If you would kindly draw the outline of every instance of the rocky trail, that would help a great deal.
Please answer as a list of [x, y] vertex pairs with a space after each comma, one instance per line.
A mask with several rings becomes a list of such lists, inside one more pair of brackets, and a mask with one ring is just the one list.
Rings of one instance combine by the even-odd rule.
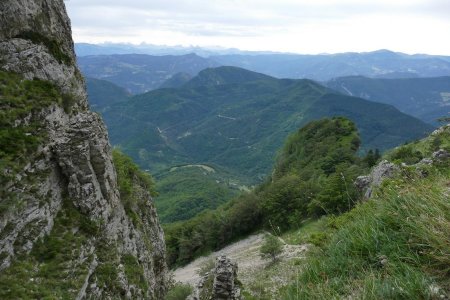
[[283, 242], [283, 253], [279, 255], [277, 263], [273, 263], [269, 260], [262, 259], [260, 255], [260, 248], [264, 241], [264, 237], [265, 233], [258, 233], [228, 246], [207, 256], [201, 257], [181, 268], [174, 270], [174, 277], [175, 281], [195, 285], [200, 278], [198, 273], [199, 269], [210, 261], [221, 255], [225, 255], [238, 264], [238, 278], [242, 283], [245, 290], [256, 296], [268, 296], [273, 299], [277, 290], [282, 286], [285, 285], [298, 275], [299, 270], [306, 251], [308, 250], [308, 245], [289, 245]]

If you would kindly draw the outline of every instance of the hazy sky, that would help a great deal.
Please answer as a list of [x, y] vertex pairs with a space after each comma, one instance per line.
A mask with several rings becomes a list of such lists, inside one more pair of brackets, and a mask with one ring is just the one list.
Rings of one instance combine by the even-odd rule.
[[95, 43], [108, 42], [146, 43], [162, 45], [188, 45], [232, 47], [247, 50], [267, 50], [303, 53], [332, 53], [348, 51], [370, 51], [380, 49], [387, 49], [409, 53], [421, 53], [450, 55], [450, 0], [65, 0], [72, 21], [74, 41]]

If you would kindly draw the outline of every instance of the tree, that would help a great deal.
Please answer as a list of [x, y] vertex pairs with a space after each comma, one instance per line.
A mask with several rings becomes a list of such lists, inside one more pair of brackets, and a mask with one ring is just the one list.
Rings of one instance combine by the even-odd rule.
[[260, 253], [262, 258], [271, 258], [273, 263], [274, 262], [275, 262], [277, 257], [281, 252], [282, 254], [282, 247], [283, 245], [281, 241], [277, 237], [270, 234], [266, 234], [264, 242], [260, 249]]

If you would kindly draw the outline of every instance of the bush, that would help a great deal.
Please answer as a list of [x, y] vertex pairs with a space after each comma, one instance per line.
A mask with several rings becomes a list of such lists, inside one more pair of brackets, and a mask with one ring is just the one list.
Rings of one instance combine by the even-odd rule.
[[189, 284], [177, 283], [170, 289], [165, 298], [165, 300], [184, 300], [191, 294], [193, 289], [192, 288]]
[[283, 244], [279, 239], [279, 238], [270, 234], [266, 234], [264, 243], [263, 244], [260, 249], [260, 253], [262, 258], [271, 258], [273, 263], [274, 262], [276, 261], [278, 255], [282, 253], [283, 249]]

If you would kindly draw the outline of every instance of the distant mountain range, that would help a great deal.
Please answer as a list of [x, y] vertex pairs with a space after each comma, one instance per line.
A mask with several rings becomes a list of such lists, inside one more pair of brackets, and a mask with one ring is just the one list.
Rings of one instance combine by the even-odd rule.
[[224, 166], [231, 171], [254, 179], [265, 176], [270, 169], [275, 155], [287, 135], [294, 131], [309, 121], [328, 116], [345, 116], [355, 121], [361, 133], [363, 144], [363, 149], [376, 148], [383, 150], [420, 137], [430, 131], [432, 127], [408, 115], [402, 113], [392, 106], [340, 94], [310, 80], [277, 79], [269, 76], [234, 67], [218, 67], [204, 70], [181, 87], [155, 90], [112, 105], [104, 110], [103, 115], [109, 130], [112, 143], [119, 146], [145, 169], [149, 169], [154, 173], [177, 164], [196, 163], [204, 163]]
[[148, 44], [132, 45], [134, 44], [113, 43], [93, 44], [85, 43], [75, 43], [75, 50], [78, 57], [84, 56], [97, 55], [128, 54], [137, 54], [160, 55], [184, 55], [194, 53], [201, 56], [206, 57], [213, 55], [238, 54], [271, 54], [278, 53], [280, 52], [264, 51], [245, 51], [234, 48], [212, 47], [206, 47], [192, 46], [188, 47], [182, 46], [165, 46]]
[[343, 77], [331, 80], [327, 82], [327, 86], [344, 94], [355, 96], [374, 101], [393, 105], [403, 112], [411, 115], [431, 124], [437, 124], [436, 119], [443, 116], [450, 116], [450, 77], [424, 78], [384, 79], [378, 79], [357, 76], [353, 77]]
[[[352, 53], [309, 55], [255, 52], [245, 52], [233, 49], [229, 50], [205, 51], [200, 48], [168, 48], [163, 52], [153, 51], [148, 52], [159, 55], [135, 54], [123, 54], [129, 52], [141, 53], [150, 48], [121, 45], [108, 47], [104, 45], [90, 45], [80, 44], [76, 46], [82, 54], [91, 53], [98, 53], [99, 55], [87, 56], [79, 55], [78, 61], [81, 69], [85, 76], [100, 79], [107, 80], [127, 89], [130, 93], [137, 94], [163, 87], [175, 87], [181, 85], [207, 67], [234, 66], [266, 74], [277, 78], [310, 79], [321, 81], [328, 81], [334, 78], [352, 76], [362, 76], [374, 78], [416, 78], [446, 76], [450, 76], [450, 57], [425, 55], [408, 55], [385, 50], [363, 53]], [[187, 49], [194, 51], [198, 54], [170, 55], [160, 55], [166, 53], [182, 54]], [[97, 51], [81, 51], [87, 47]], [[108, 54], [117, 52], [122, 54]]]
[[378, 51], [363, 53], [346, 53], [327, 55], [291, 55], [281, 54], [259, 55], [223, 55], [211, 56], [210, 58], [222, 65], [236, 66], [259, 72], [280, 78], [307, 78], [320, 81], [326, 81], [334, 78], [346, 76], [361, 76], [381, 78], [399, 78], [432, 77], [450, 75], [450, 58], [437, 56], [415, 55], [408, 55], [401, 53], [397, 53], [386, 50], [380, 50]]
[[78, 64], [83, 74], [87, 77], [106, 80], [126, 89], [129, 93], [136, 94], [143, 93], [160, 87], [163, 83], [174, 75], [181, 72], [187, 73], [193, 76], [205, 68], [220, 66], [215, 61], [192, 54], [177, 56], [170, 55], [162, 56], [154, 56], [139, 54], [129, 54], [125, 55], [105, 55], [78, 57]]

